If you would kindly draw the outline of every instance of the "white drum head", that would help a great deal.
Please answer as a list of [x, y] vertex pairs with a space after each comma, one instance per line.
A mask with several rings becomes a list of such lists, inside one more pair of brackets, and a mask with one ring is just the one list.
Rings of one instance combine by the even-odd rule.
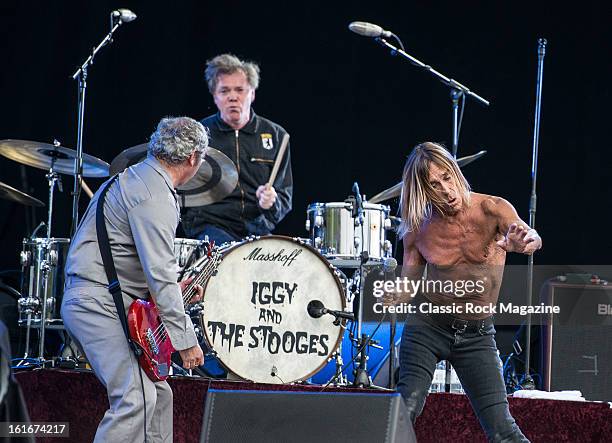
[[293, 239], [276, 236], [269, 236], [257, 240], [245, 242], [232, 247], [224, 253], [216, 275], [210, 278], [206, 286], [203, 302], [203, 322], [207, 342], [227, 369], [244, 379], [265, 383], [286, 383], [307, 379], [325, 365], [340, 343], [344, 330], [341, 326], [332, 325], [334, 318], [329, 314], [316, 319], [309, 315], [307, 308], [309, 301], [320, 300], [326, 308], [333, 310], [343, 310], [345, 306], [343, 289], [333, 269], [322, 256], [311, 248]]

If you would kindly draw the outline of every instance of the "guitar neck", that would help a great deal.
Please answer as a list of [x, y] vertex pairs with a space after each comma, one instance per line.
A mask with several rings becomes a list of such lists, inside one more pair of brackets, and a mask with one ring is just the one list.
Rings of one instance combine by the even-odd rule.
[[203, 286], [206, 281], [213, 275], [220, 261], [218, 254], [213, 254], [210, 260], [205, 264], [203, 269], [195, 276], [193, 280], [188, 286], [185, 290], [183, 294], [183, 301], [185, 307], [197, 292], [196, 287], [197, 285]]

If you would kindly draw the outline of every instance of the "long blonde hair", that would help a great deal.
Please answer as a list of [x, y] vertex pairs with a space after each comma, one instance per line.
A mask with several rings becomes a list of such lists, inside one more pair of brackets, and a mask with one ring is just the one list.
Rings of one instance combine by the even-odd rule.
[[403, 181], [400, 200], [400, 210], [402, 221], [399, 231], [400, 238], [404, 236], [409, 232], [418, 231], [425, 220], [431, 218], [433, 208], [442, 214], [442, 206], [444, 202], [436, 193], [429, 182], [429, 168], [431, 163], [435, 164], [443, 169], [448, 171], [457, 184], [459, 193], [464, 207], [469, 206], [471, 188], [453, 157], [442, 145], [431, 142], [425, 142], [416, 146], [407, 158], [403, 173]]

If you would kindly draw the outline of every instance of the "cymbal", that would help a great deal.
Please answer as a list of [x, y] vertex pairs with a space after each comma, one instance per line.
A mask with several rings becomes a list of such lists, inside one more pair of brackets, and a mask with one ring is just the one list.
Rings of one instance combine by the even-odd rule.
[[[74, 175], [74, 161], [77, 155], [77, 151], [60, 146], [38, 142], [23, 140], [15, 140], [7, 139], [0, 141], [0, 154], [8, 158], [23, 164], [41, 169], [48, 170], [53, 166], [54, 172], [70, 175]], [[109, 166], [106, 162], [88, 154], [83, 153], [83, 177], [107, 177], [109, 174]]]
[[19, 203], [29, 206], [34, 206], [41, 207], [45, 206], [43, 202], [29, 195], [10, 186], [0, 182], [0, 198], [13, 201]]
[[395, 185], [377, 194], [373, 197], [368, 200], [369, 203], [379, 203], [399, 196], [401, 193], [402, 182], [400, 182]]
[[[395, 185], [375, 195], [375, 196], [368, 200], [371, 203], [378, 203], [400, 196], [402, 186], [402, 182], [400, 182]], [[470, 163], [478, 159], [486, 154], [488, 152], [486, 150], [482, 150], [477, 153], [469, 156], [468, 156], [457, 159], [457, 164], [461, 167], [465, 166]]]
[[221, 200], [230, 194], [235, 189], [238, 182], [238, 172], [232, 160], [224, 154], [216, 149], [209, 147], [204, 161], [195, 175], [191, 180], [181, 187], [177, 189], [180, 199], [180, 203], [182, 207], [194, 207], [207, 205]]
[[[236, 187], [238, 180], [238, 172], [232, 160], [220, 151], [212, 147], [209, 147], [204, 161], [195, 176], [188, 182], [176, 190], [179, 195], [179, 201], [182, 207], [204, 206], [221, 200], [231, 193]], [[113, 175], [146, 158], [148, 144], [145, 143], [123, 150], [111, 163], [109, 172]]]
[[481, 150], [475, 154], [457, 159], [457, 162], [459, 167], [463, 167], [469, 164], [485, 155], [488, 152], [485, 150]]
[[125, 149], [112, 160], [109, 170], [110, 175], [112, 176], [141, 161], [146, 158], [148, 144], [144, 143]]

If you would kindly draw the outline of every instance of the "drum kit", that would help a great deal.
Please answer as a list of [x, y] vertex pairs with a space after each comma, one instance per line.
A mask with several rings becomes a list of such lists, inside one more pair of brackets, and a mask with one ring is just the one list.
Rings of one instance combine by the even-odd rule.
[[[18, 324], [27, 328], [26, 339], [26, 352], [24, 359], [28, 358], [31, 329], [40, 329], [38, 356], [38, 361], [44, 361], [45, 329], [63, 328], [59, 312], [63, 290], [63, 268], [70, 240], [66, 238], [53, 238], [51, 235], [54, 193], [57, 186], [62, 191], [61, 174], [72, 174], [74, 169], [74, 161], [76, 157], [76, 151], [61, 146], [57, 140], [50, 144], [21, 140], [0, 140], [0, 155], [22, 164], [47, 171], [48, 191], [46, 237], [35, 237], [39, 230], [46, 223], [41, 223], [29, 237], [24, 239], [20, 256], [22, 271], [21, 296], [18, 300], [19, 317]], [[89, 155], [83, 155], [83, 177], [108, 177], [108, 163]], [[3, 184], [1, 197], [30, 206], [44, 206], [43, 202]]]
[[[341, 346], [346, 333], [357, 352], [353, 359], [358, 363], [353, 384], [370, 387], [371, 380], [367, 372], [368, 349], [378, 343], [362, 331], [364, 290], [366, 277], [372, 271], [386, 269], [389, 262], [394, 262], [389, 234], [398, 220], [382, 202], [400, 195], [401, 184], [391, 187], [365, 202], [355, 183], [352, 196], [341, 202], [311, 203], [306, 209], [308, 238], [293, 238], [280, 236], [250, 237], [242, 241], [215, 246], [222, 256], [215, 275], [207, 281], [203, 301], [188, 311], [210, 352], [228, 372], [240, 378], [264, 383], [288, 383], [308, 380], [329, 363], [335, 365], [335, 372], [329, 383], [348, 384]], [[71, 239], [51, 237], [54, 189], [61, 186], [61, 174], [73, 175], [76, 152], [57, 143], [49, 144], [19, 140], [2, 140], [0, 144], [0, 155], [32, 167], [45, 170], [49, 188], [46, 237], [36, 237], [44, 222], [23, 243], [21, 254], [22, 277], [21, 296], [18, 301], [19, 325], [27, 328], [25, 360], [28, 356], [31, 329], [39, 330], [38, 361], [44, 362], [44, 329], [63, 329], [60, 311], [64, 280], [63, 270]], [[210, 147], [206, 160], [194, 178], [178, 190], [181, 205], [185, 207], [206, 205], [222, 199], [231, 193], [238, 181], [238, 174], [233, 162], [218, 150]], [[210, 258], [208, 240], [176, 238], [174, 243], [179, 280], [195, 275]], [[110, 164], [90, 155], [83, 156], [83, 177], [108, 177], [146, 158], [147, 144], [142, 144], [124, 150]], [[43, 202], [0, 182], [0, 197], [26, 205], [43, 207]], [[459, 160], [461, 167], [483, 155], [482, 152]], [[347, 320], [352, 320], [351, 328], [347, 329]]]

